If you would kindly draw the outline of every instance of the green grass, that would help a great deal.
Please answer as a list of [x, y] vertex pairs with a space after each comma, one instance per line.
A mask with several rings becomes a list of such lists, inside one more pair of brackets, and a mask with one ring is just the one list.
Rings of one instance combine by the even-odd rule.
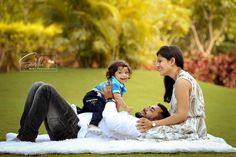
[[[95, 70], [91, 69], [59, 69], [58, 72], [17, 72], [5, 74], [0, 74], [0, 115], [1, 119], [0, 124], [0, 141], [5, 140], [5, 134], [9, 132], [17, 132], [19, 125], [19, 121], [23, 108], [24, 103], [28, 90], [33, 82], [38, 81], [43, 81], [52, 84], [66, 100], [79, 106], [82, 106], [82, 99], [85, 93], [98, 83], [105, 80], [105, 69], [99, 69]], [[210, 134], [224, 138], [232, 146], [236, 147], [236, 127], [235, 123], [236, 111], [236, 89], [230, 89], [207, 83], [199, 82], [203, 90], [205, 98], [206, 121], [208, 130]], [[135, 111], [142, 109], [145, 105], [151, 105], [157, 102], [163, 102], [163, 95], [164, 89], [162, 77], [160, 77], [158, 72], [150, 71], [136, 70], [127, 84], [127, 92], [124, 98], [127, 103], [134, 108]], [[143, 156], [153, 157], [158, 155], [164, 157], [175, 156], [188, 156], [192, 157], [197, 156], [205, 156], [209, 157], [222, 156], [222, 155], [230, 157], [236, 156], [236, 154], [231, 153], [227, 154], [207, 153], [187, 153], [165, 154], [139, 153], [130, 154], [122, 155], [124, 157], [128, 156], [137, 157], [145, 157]], [[103, 156], [119, 156], [115, 154], [111, 155], [83, 154], [82, 157], [90, 156], [94, 156], [98, 157]], [[46, 133], [44, 127], [40, 127], [40, 133]], [[54, 155], [40, 155], [43, 156], [66, 156], [56, 154]], [[10, 155], [2, 154], [5, 156], [17, 156], [15, 155]], [[71, 157], [76, 155], [66, 155]]]

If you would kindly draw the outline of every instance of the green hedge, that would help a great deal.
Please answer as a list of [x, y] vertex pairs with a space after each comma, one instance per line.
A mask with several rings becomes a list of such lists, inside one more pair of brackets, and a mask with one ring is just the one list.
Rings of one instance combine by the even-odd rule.
[[46, 27], [41, 24], [34, 24], [14, 23], [8, 24], [4, 23], [0, 23], [0, 71], [3, 72], [8, 72], [12, 70], [19, 69], [20, 64], [19, 63], [20, 58], [25, 55], [32, 52], [36, 52], [40, 54], [48, 54], [50, 50], [55, 49], [55, 42], [54, 38], [57, 34], [61, 33], [61, 29], [58, 27], [54, 26], [50, 26]]

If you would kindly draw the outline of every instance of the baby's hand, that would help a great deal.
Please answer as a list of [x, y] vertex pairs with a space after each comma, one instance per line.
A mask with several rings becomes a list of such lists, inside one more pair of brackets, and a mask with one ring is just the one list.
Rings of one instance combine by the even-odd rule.
[[126, 106], [123, 108], [125, 112], [126, 111], [129, 113], [131, 113], [133, 109], [134, 108], [128, 107], [130, 106]]

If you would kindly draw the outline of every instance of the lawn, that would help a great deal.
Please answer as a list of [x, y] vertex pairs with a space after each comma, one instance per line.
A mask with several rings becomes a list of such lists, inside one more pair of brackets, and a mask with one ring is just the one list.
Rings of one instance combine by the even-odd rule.
[[[19, 121], [23, 108], [25, 98], [28, 90], [33, 82], [38, 81], [43, 81], [52, 84], [66, 100], [79, 106], [82, 106], [82, 99], [85, 93], [92, 88], [98, 83], [105, 80], [105, 69], [58, 69], [58, 72], [16, 72], [4, 74], [0, 73], [0, 115], [1, 119], [0, 124], [1, 124], [0, 131], [0, 141], [5, 140], [5, 134], [8, 132], [17, 132], [19, 125]], [[203, 90], [205, 99], [206, 120], [208, 131], [210, 134], [224, 138], [232, 146], [236, 147], [236, 119], [235, 121], [236, 113], [236, 89], [230, 89], [207, 83], [199, 82]], [[127, 84], [127, 92], [124, 98], [127, 103], [134, 108], [134, 111], [140, 110], [145, 106], [154, 104], [157, 102], [163, 102], [163, 95], [164, 89], [162, 77], [160, 77], [158, 72], [150, 71], [136, 70]], [[142, 157], [146, 156], [150, 157], [157, 156], [165, 157], [170, 156], [179, 156], [184, 157], [203, 156], [212, 157], [224, 155], [230, 157], [236, 156], [236, 154], [231, 153], [227, 154], [207, 153], [186, 153], [166, 154], [137, 153], [133, 154], [127, 154], [122, 156]], [[91, 156], [99, 157], [100, 156], [118, 156], [117, 154], [111, 155], [83, 154], [82, 157]], [[41, 126], [40, 133], [45, 133], [45, 128]], [[44, 156], [64, 156], [62, 155], [41, 155]], [[5, 156], [17, 156], [15, 155], [11, 155], [1, 154]], [[71, 157], [79, 155], [67, 155]]]

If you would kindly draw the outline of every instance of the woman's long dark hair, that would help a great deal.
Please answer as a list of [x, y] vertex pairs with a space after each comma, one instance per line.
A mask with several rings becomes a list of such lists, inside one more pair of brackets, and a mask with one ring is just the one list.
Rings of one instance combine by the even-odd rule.
[[[168, 60], [172, 59], [170, 58], [175, 58], [175, 61], [176, 65], [182, 69], [184, 68], [184, 61], [183, 57], [182, 52], [178, 46], [174, 46], [174, 45], [172, 46], [162, 46], [157, 52], [156, 54], [158, 58], [158, 54], [159, 55], [167, 59]], [[172, 93], [173, 89], [173, 86], [175, 82], [176, 81], [171, 78], [172, 77], [166, 76], [164, 78], [165, 92], [164, 97], [164, 101], [169, 103], [171, 100]]]

